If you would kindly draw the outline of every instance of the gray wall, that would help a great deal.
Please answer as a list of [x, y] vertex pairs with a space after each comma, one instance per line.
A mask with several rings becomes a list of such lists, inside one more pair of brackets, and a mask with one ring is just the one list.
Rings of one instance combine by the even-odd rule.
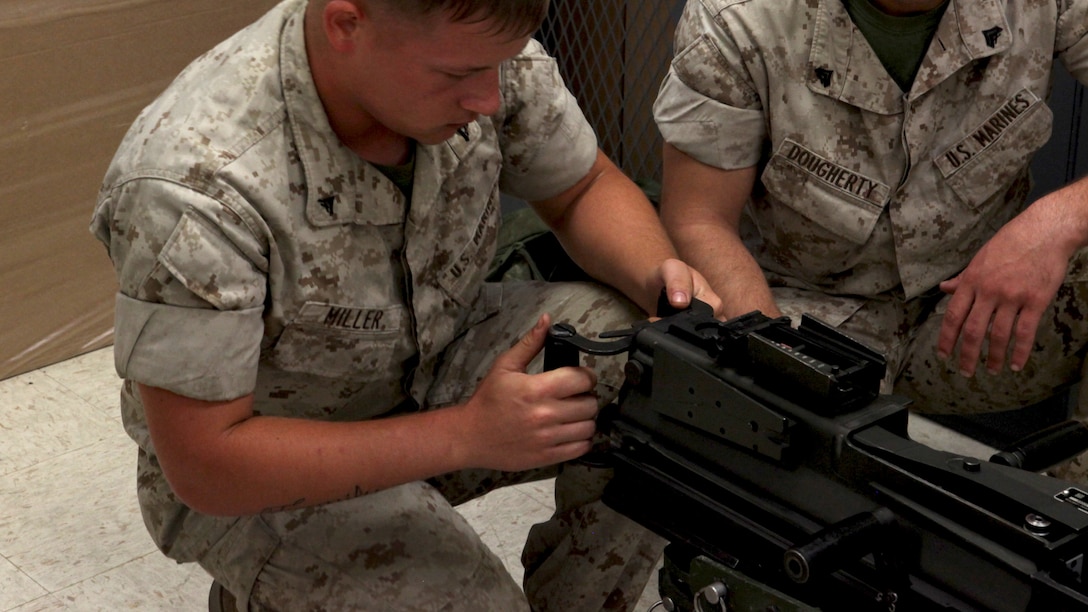
[[1088, 122], [1082, 120], [1088, 108], [1084, 87], [1075, 81], [1060, 65], [1055, 70], [1055, 80], [1049, 104], [1055, 115], [1051, 139], [1035, 158], [1032, 168], [1036, 184], [1033, 196], [1038, 197], [1088, 173]]

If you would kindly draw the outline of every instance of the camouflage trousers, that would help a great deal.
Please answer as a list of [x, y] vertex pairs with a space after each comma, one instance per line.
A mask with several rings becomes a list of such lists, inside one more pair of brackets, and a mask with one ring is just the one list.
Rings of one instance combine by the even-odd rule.
[[[882, 390], [910, 398], [912, 411], [934, 414], [966, 414], [1012, 410], [1033, 405], [1085, 379], [1085, 358], [1088, 353], [1088, 250], [1082, 250], [1071, 261], [1064, 284], [1060, 288], [1054, 301], [1042, 317], [1029, 361], [1021, 372], [1012, 372], [1006, 366], [1000, 373], [990, 374], [981, 363], [974, 376], [968, 379], [958, 373], [958, 355], [953, 354], [946, 363], [937, 356], [937, 345], [942, 321], [951, 297], [937, 291], [909, 301], [890, 299], [864, 301], [820, 295], [814, 292], [788, 288], [775, 288], [775, 295], [783, 312], [797, 320], [802, 312], [812, 313], [860, 341], [884, 354], [888, 362], [888, 371]], [[1065, 471], [1062, 476], [1088, 485], [1088, 469], [1081, 468], [1073, 472]], [[1082, 393], [1078, 417], [1088, 423], [1087, 393]], [[1088, 462], [1088, 457], [1081, 457], [1074, 463]], [[985, 360], [985, 346], [981, 359]]]
[[[664, 546], [664, 541], [599, 501], [610, 471], [576, 462], [522, 473], [470, 469], [344, 501], [295, 511], [269, 513], [240, 522], [215, 548], [218, 552], [201, 560], [201, 565], [237, 596], [242, 610], [480, 611], [571, 611], [628, 610], [638, 602]], [[645, 315], [614, 291], [589, 283], [505, 283], [501, 311], [464, 333], [447, 350], [424, 409], [436, 409], [468, 399], [496, 356], [514, 344], [545, 311], [556, 321], [569, 321], [584, 335], [625, 328]], [[531, 528], [522, 554], [525, 567], [524, 591], [512, 578], [498, 558], [454, 507], [501, 486], [554, 477], [556, 510], [550, 520]], [[615, 397], [621, 378], [621, 356], [584, 361], [598, 372], [602, 405]], [[240, 584], [231, 577], [256, 575], [251, 584]], [[529, 368], [539, 370], [542, 355]], [[428, 444], [422, 434], [418, 444]]]

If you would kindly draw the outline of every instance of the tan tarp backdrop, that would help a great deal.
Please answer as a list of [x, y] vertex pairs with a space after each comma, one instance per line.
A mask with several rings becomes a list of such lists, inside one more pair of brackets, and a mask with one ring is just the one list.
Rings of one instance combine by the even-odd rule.
[[0, 379], [53, 363], [112, 343], [112, 315], [116, 284], [104, 248], [92, 238], [87, 229], [100, 181], [125, 130], [139, 112], [190, 61], [276, 4], [273, 0], [0, 0]]
[[[0, 380], [110, 344], [115, 283], [105, 251], [86, 230], [100, 181], [122, 135], [142, 107], [152, 100], [187, 63], [276, 4], [275, 0], [0, 0]], [[553, 0], [550, 14], [538, 36], [557, 55], [561, 69], [594, 126], [606, 152], [634, 179], [654, 181], [660, 179], [660, 140], [649, 109], [670, 57], [672, 32], [681, 0]]]

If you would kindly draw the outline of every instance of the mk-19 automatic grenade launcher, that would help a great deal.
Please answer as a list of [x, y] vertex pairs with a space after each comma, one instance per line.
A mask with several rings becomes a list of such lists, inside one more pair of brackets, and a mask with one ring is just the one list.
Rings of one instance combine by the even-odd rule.
[[[589, 340], [562, 323], [552, 327], [545, 353], [545, 368], [577, 364], [580, 353], [629, 355], [620, 397], [597, 419], [611, 446], [602, 456], [616, 470], [604, 502], [670, 540], [659, 582], [665, 609], [751, 611], [960, 610], [1033, 611], [1088, 610], [1084, 557], [1088, 547], [1088, 490], [1008, 464], [1025, 459], [1022, 450], [1000, 454], [986, 461], [933, 449], [908, 438], [906, 399], [878, 394], [886, 366], [881, 356], [809, 316], [794, 329], [788, 321], [753, 313], [725, 322], [717, 321], [704, 303], [626, 331]], [[1044, 444], [1028, 444], [1033, 453], [1068, 447], [1069, 434], [1083, 443], [1085, 428], [1076, 423]]]

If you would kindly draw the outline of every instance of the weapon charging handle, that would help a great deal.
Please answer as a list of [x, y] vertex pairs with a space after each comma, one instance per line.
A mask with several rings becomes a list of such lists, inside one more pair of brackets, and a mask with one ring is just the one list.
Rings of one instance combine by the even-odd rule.
[[567, 323], [555, 323], [549, 329], [544, 348], [544, 371], [549, 371], [561, 367], [576, 367], [580, 365], [580, 353], [584, 353], [596, 355], [614, 355], [629, 350], [634, 338], [633, 330], [601, 335], [602, 338], [607, 337], [618, 339], [608, 342], [591, 340], [579, 335], [574, 327]]

